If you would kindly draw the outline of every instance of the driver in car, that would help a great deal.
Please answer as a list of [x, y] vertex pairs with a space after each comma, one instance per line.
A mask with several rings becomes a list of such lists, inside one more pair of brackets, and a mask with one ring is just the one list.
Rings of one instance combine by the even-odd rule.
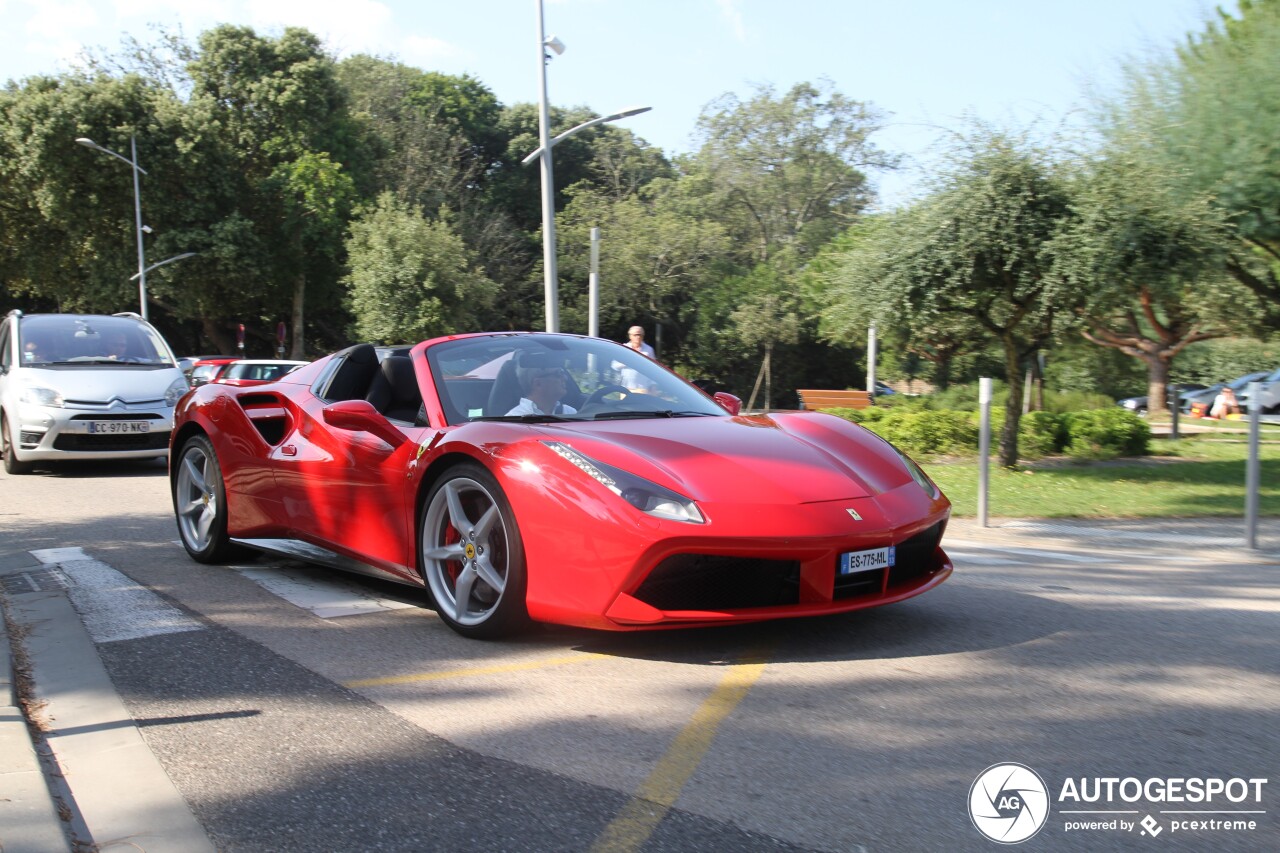
[[568, 379], [564, 369], [559, 367], [517, 367], [516, 374], [524, 394], [519, 403], [508, 412], [507, 416], [534, 415], [563, 415], [576, 414], [576, 409], [559, 401], [567, 394]]

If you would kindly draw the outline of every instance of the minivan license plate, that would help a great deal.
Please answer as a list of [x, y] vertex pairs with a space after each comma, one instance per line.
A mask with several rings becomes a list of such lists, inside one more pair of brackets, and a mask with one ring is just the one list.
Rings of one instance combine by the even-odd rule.
[[148, 420], [135, 420], [133, 421], [89, 421], [87, 432], [91, 434], [110, 434], [149, 433], [151, 424]]

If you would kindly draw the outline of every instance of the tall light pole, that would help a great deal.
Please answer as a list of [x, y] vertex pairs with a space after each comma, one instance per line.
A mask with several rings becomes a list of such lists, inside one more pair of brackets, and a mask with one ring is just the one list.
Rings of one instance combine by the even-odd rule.
[[141, 272], [131, 276], [130, 280], [137, 280], [144, 274], [152, 271], [157, 268], [179, 260], [185, 259], [196, 255], [198, 253], [192, 252], [187, 252], [166, 259], [148, 266]]
[[539, 157], [541, 161], [541, 188], [544, 270], [545, 323], [547, 332], [559, 332], [558, 291], [552, 150], [556, 143], [583, 129], [647, 111], [651, 107], [637, 107], [585, 122], [553, 138], [550, 135], [549, 106], [547, 87], [546, 65], [550, 58], [548, 50], [560, 56], [566, 48], [558, 38], [545, 35], [543, 0], [536, 0], [538, 28], [539, 98], [539, 148], [526, 157], [522, 163], [527, 164]]
[[147, 174], [138, 163], [136, 148], [136, 137], [131, 134], [131, 151], [132, 159], [126, 158], [114, 151], [98, 144], [91, 139], [82, 137], [75, 140], [78, 144], [95, 149], [121, 160], [132, 168], [133, 178], [138, 266], [139, 294], [141, 306], [141, 315], [144, 320], [148, 319], [146, 288], [146, 268], [143, 237], [144, 231], [141, 214], [140, 199], [140, 174]]

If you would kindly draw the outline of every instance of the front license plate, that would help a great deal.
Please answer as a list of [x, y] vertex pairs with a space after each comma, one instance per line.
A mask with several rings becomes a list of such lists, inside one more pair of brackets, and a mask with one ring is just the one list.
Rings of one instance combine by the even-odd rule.
[[87, 421], [87, 433], [94, 434], [149, 433], [151, 425], [149, 421], [141, 420], [134, 421]]
[[895, 545], [886, 547], [855, 552], [848, 552], [840, 555], [839, 574], [846, 575], [861, 571], [892, 567], [895, 563], [896, 549]]

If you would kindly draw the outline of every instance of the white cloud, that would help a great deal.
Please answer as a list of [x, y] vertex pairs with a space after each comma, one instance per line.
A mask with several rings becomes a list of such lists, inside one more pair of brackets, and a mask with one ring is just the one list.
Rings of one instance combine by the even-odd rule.
[[468, 58], [469, 52], [446, 41], [428, 36], [409, 36], [400, 41], [400, 60], [411, 65], [427, 68], [452, 61]]
[[268, 2], [249, 3], [245, 16], [257, 30], [268, 31], [290, 26], [307, 28], [321, 38], [327, 47], [341, 56], [363, 52], [380, 53], [379, 46], [389, 42], [391, 11], [387, 4], [374, 0], [272, 0]]
[[741, 12], [738, 6], [739, 0], [716, 0], [717, 5], [729, 25], [734, 36], [739, 42], [747, 42], [747, 30]]

